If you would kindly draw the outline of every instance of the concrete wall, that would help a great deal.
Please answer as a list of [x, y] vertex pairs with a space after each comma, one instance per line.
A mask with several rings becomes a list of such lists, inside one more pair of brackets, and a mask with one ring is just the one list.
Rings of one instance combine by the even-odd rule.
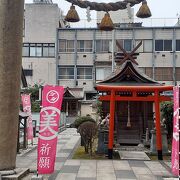
[[[56, 30], [59, 26], [60, 14], [61, 14], [60, 9], [59, 9], [57, 4], [25, 4], [25, 12], [24, 17], [25, 26], [23, 42], [26, 43], [54, 43], [56, 46]], [[55, 52], [55, 56], [51, 58], [41, 57], [23, 57], [22, 61], [24, 70], [25, 69], [32, 69], [33, 73], [33, 76], [27, 76], [27, 80], [28, 84], [32, 85], [35, 83], [51, 84], [52, 85], [56, 84], [56, 54]]]

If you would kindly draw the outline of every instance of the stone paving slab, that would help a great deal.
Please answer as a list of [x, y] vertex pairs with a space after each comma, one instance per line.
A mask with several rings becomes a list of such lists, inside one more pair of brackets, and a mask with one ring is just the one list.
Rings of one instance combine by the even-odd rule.
[[133, 171], [136, 175], [152, 175], [152, 172], [146, 167], [132, 167]]
[[156, 176], [150, 175], [144, 175], [140, 174], [142, 175], [136, 175], [137, 180], [158, 180], [158, 178], [154, 177]]
[[113, 160], [113, 165], [115, 170], [131, 170], [131, 168], [128, 162], [129, 161], [123, 160], [119, 161], [121, 160]]
[[81, 160], [68, 159], [65, 163], [64, 165], [69, 165], [80, 166], [81, 162]]
[[136, 177], [133, 171], [127, 170], [115, 170], [115, 174], [117, 178], [121, 178], [124, 179], [122, 178], [127, 179], [136, 179]]
[[71, 153], [72, 151], [72, 149], [61, 149], [57, 152], [60, 153]]
[[128, 162], [131, 167], [147, 167], [145, 163], [143, 162], [145, 161], [132, 160], [131, 161], [129, 160]]
[[119, 154], [121, 159], [124, 160], [150, 160], [150, 159], [146, 154], [145, 152], [131, 151], [118, 151]]
[[76, 173], [77, 174], [79, 170], [80, 166], [76, 166], [70, 165], [69, 166], [65, 165], [61, 168], [60, 173]]
[[55, 180], [76, 180], [76, 173], [59, 173], [56, 178]]
[[86, 177], [85, 179], [85, 177], [81, 178], [82, 177], [76, 177], [76, 180], [96, 180], [96, 178], [90, 178]]

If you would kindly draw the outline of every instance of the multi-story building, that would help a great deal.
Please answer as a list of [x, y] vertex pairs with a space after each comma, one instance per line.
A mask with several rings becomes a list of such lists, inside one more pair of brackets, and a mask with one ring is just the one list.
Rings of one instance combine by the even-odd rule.
[[57, 34], [58, 43], [57, 48], [57, 64], [58, 68], [57, 81], [58, 84], [70, 87], [82, 87], [85, 93], [85, 100], [92, 100], [96, 93], [94, 89], [95, 83], [105, 79], [108, 76], [115, 70], [116, 66], [114, 60], [117, 52], [121, 52], [116, 44], [117, 40], [127, 52], [131, 52], [136, 45], [142, 40], [142, 44], [137, 51], [139, 55], [136, 60], [140, 69], [150, 77], [162, 83], [169, 84], [180, 84], [180, 27], [125, 27], [123, 28], [117, 28], [114, 30], [109, 32], [101, 31], [97, 29], [58, 29]]
[[30, 86], [36, 83], [47, 84], [56, 84], [56, 60], [55, 56], [56, 36], [56, 28], [64, 27], [64, 23], [62, 20], [62, 13], [57, 4], [53, 4], [51, 0], [34, 0], [34, 3], [29, 4], [25, 4], [24, 21], [23, 54], [22, 62], [27, 81]]

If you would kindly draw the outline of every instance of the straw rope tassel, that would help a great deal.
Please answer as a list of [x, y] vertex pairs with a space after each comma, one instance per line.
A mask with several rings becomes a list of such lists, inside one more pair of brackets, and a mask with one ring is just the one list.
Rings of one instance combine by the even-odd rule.
[[76, 22], [80, 21], [80, 19], [76, 10], [75, 11], [75, 7], [73, 4], [70, 8], [70, 9], [67, 14], [65, 18], [65, 21], [72, 22]]
[[151, 17], [151, 12], [147, 4], [147, 1], [145, 0], [142, 2], [142, 5], [136, 15], [137, 17], [142, 18], [146, 18]]
[[104, 16], [99, 26], [99, 29], [102, 30], [106, 31], [110, 31], [114, 29], [114, 26], [112, 21], [108, 12], [104, 15]]

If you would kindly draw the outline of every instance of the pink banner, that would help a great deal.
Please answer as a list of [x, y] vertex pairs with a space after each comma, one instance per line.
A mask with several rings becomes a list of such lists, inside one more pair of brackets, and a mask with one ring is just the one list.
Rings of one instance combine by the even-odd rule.
[[37, 169], [39, 174], [50, 174], [54, 172], [54, 168], [56, 153], [57, 137], [58, 133], [58, 129], [60, 117], [60, 112], [63, 98], [64, 88], [61, 86], [50, 86], [46, 85], [48, 86], [44, 86], [42, 93], [42, 108], [40, 114], [40, 126], [38, 142], [38, 156]]
[[179, 87], [177, 86], [173, 88], [174, 100], [174, 107], [173, 124], [173, 134], [172, 151], [172, 155], [171, 159], [172, 157], [171, 163], [172, 161], [172, 173], [177, 176], [179, 176]]
[[31, 108], [31, 104], [30, 95], [28, 94], [22, 94], [21, 96], [23, 108], [23, 111], [27, 113], [28, 114], [27, 123], [27, 138], [31, 140], [33, 140], [33, 128], [32, 119]]

